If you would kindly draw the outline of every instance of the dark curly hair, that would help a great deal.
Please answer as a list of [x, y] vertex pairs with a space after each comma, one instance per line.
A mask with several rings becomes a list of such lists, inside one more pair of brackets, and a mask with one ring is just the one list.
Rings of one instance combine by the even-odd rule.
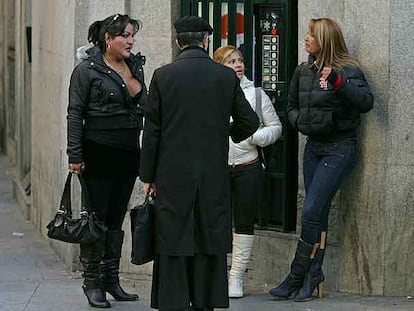
[[88, 41], [105, 53], [106, 49], [105, 34], [107, 33], [112, 38], [121, 35], [127, 25], [130, 24], [134, 27], [134, 34], [138, 32], [142, 25], [141, 21], [134, 19], [130, 18], [127, 14], [124, 15], [120, 14], [116, 14], [108, 17], [103, 20], [96, 21], [90, 25], [88, 32]]

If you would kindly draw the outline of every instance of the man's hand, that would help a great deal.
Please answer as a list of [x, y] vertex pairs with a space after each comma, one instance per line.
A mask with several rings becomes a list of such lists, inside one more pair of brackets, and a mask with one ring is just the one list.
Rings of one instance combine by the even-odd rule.
[[145, 194], [149, 194], [154, 197], [156, 196], [156, 187], [154, 183], [144, 183], [143, 188]]
[[69, 170], [71, 173], [78, 174], [82, 173], [82, 172], [85, 167], [84, 163], [69, 163]]

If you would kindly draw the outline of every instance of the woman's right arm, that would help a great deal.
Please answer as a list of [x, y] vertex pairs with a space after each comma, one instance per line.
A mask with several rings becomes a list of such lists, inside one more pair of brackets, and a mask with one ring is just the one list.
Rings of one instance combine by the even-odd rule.
[[85, 63], [80, 63], [74, 70], [71, 76], [69, 90], [69, 102], [67, 110], [67, 151], [69, 164], [78, 164], [83, 162], [82, 138], [83, 132], [83, 122], [88, 101], [89, 95], [89, 88], [88, 69]]

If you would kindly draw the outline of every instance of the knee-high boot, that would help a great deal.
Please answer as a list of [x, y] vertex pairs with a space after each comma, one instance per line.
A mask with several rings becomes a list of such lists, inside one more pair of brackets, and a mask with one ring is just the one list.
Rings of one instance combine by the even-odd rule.
[[312, 299], [316, 287], [317, 289], [319, 299], [323, 296], [323, 289], [324, 275], [322, 270], [322, 266], [325, 252], [326, 240], [326, 232], [321, 232], [321, 238], [320, 245], [313, 259], [309, 270], [306, 274], [304, 280], [303, 286], [299, 293], [295, 298], [295, 301], [300, 302], [308, 301]]
[[278, 299], [287, 299], [294, 293], [300, 290], [302, 286], [305, 274], [309, 270], [311, 263], [311, 254], [314, 247], [314, 244], [309, 244], [304, 241], [300, 239], [298, 243], [295, 255], [291, 265], [291, 269], [289, 274], [283, 282], [277, 287], [270, 290], [268, 293]]
[[97, 242], [88, 244], [80, 244], [80, 261], [83, 267], [83, 272], [84, 282], [82, 287], [90, 305], [93, 307], [102, 308], [108, 308], [112, 305], [107, 301], [105, 292], [102, 287], [100, 276], [99, 265], [103, 255], [104, 243], [102, 240]]
[[104, 290], [114, 297], [115, 300], [120, 301], [133, 301], [139, 299], [138, 295], [126, 293], [122, 288], [119, 283], [119, 269], [121, 253], [124, 235], [124, 231], [114, 231], [108, 230], [106, 236], [106, 241], [105, 254], [101, 262], [100, 268], [101, 272], [102, 281]]
[[239, 298], [243, 297], [243, 279], [250, 257], [254, 239], [254, 235], [241, 234], [233, 233], [233, 241], [232, 260], [231, 269], [229, 275], [229, 285], [228, 283], [229, 298]]

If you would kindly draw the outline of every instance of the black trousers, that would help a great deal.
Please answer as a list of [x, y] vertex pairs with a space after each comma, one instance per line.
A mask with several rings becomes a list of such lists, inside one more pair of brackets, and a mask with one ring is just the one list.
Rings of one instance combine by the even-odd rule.
[[126, 176], [112, 176], [106, 177], [89, 174], [85, 170], [84, 177], [88, 190], [92, 208], [100, 220], [104, 221], [108, 228], [108, 230], [113, 230], [117, 231], [121, 230], [125, 215], [127, 210], [127, 206], [131, 196], [135, 182], [136, 177]]
[[195, 308], [202, 310], [211, 310], [214, 308], [228, 308], [229, 304], [227, 274], [227, 259], [226, 254], [211, 255], [203, 254], [194, 254], [194, 256], [175, 256], [159, 255], [154, 258], [152, 289], [151, 296], [151, 307], [161, 311], [180, 310], [189, 310], [190, 304]]
[[108, 226], [108, 230], [121, 230], [122, 224], [127, 210], [127, 206], [131, 196], [138, 171], [140, 149], [127, 150], [116, 148], [101, 144], [85, 139], [83, 143], [84, 158], [86, 167], [83, 174], [88, 190], [91, 202], [91, 206], [99, 218]]
[[260, 200], [261, 193], [263, 186], [264, 175], [262, 166], [260, 162], [258, 162], [245, 166], [230, 168], [231, 199], [234, 218], [234, 224], [235, 232], [239, 234], [254, 234], [254, 225], [257, 213], [257, 210]]

